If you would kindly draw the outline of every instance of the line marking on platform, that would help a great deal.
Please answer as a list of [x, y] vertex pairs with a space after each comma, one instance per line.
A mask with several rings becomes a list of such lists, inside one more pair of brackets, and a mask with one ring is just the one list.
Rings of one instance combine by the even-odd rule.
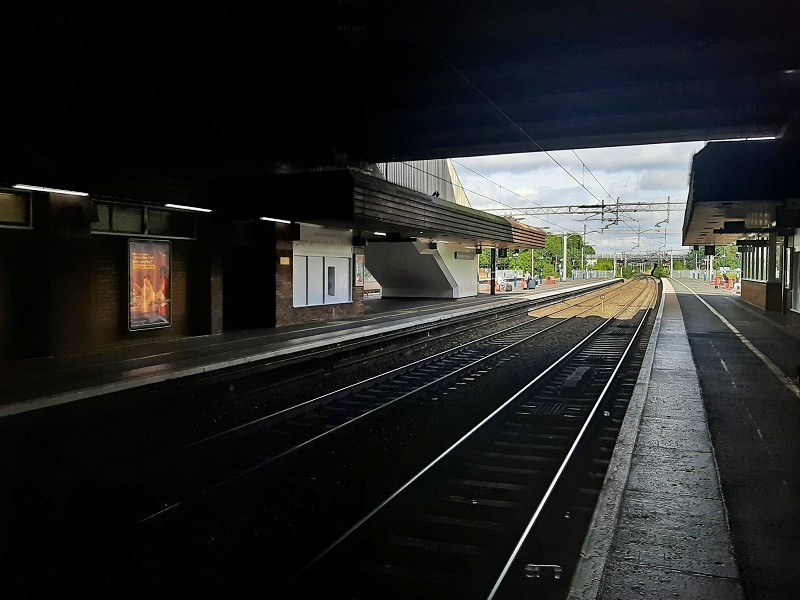
[[679, 283], [687, 290], [691, 293], [728, 327], [729, 330], [737, 336], [740, 340], [755, 356], [759, 358], [776, 377], [780, 382], [796, 396], [800, 398], [800, 388], [773, 362], [765, 355], [746, 337], [731, 323], [720, 313], [684, 283], [674, 280]]

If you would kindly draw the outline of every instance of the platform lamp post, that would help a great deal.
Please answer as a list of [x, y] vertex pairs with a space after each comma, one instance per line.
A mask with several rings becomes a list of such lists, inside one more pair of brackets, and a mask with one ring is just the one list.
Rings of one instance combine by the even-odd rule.
[[[544, 265], [546, 244], [544, 249], [542, 248], [540, 257], [541, 261], [540, 273], [539, 282], [542, 283], [544, 279]], [[534, 269], [534, 265], [533, 252], [532, 254], [532, 267], [531, 271], [532, 277], [535, 273]], [[551, 228], [548, 226], [538, 227], [543, 230], [548, 230]]]
[[715, 255], [710, 255], [707, 257], [708, 275], [708, 281], [713, 282], [714, 273], [716, 268], [714, 263]]
[[[563, 244], [562, 251], [561, 268], [560, 281], [566, 281], [568, 272], [567, 266], [568, 254], [568, 238], [574, 235], [579, 236], [582, 234], [575, 232], [564, 232], [560, 233], [555, 233], [552, 235], [561, 235]], [[582, 254], [581, 262], [583, 270], [585, 270], [585, 255]], [[573, 273], [577, 263], [577, 260], [576, 258], [572, 260]], [[584, 227], [584, 241], [586, 233], [597, 233], [595, 232], [586, 232]]]
[[540, 280], [544, 281], [544, 275], [545, 255], [544, 250], [542, 250], [542, 252], [540, 256]]
[[583, 279], [588, 279], [588, 274], [586, 260], [586, 233], [598, 233], [598, 230], [589, 231], [587, 232], [585, 223], [584, 228], [582, 241], [581, 254], [581, 268], [583, 272], [582, 275]]
[[[563, 238], [563, 255], [562, 266], [561, 281], [567, 281], [567, 275], [568, 241], [569, 237], [573, 235], [580, 236], [580, 233], [570, 232], [566, 232], [562, 234]], [[576, 263], [576, 259], [574, 259], [572, 263], [573, 265], [573, 276]], [[586, 232], [584, 230], [584, 241]]]
[[582, 278], [586, 280], [586, 274], [585, 251], [586, 229], [586, 225], [584, 223], [584, 228], [582, 241], [581, 252], [581, 264]]

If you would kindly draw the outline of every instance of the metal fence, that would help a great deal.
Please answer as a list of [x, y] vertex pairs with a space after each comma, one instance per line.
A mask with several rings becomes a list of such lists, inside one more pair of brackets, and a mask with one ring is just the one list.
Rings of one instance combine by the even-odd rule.
[[614, 278], [614, 270], [591, 270], [581, 271], [577, 270], [572, 273], [572, 280], [583, 279], [609, 279]]
[[670, 277], [674, 278], [683, 279], [696, 279], [704, 281], [709, 281], [709, 275], [707, 270], [674, 270], [670, 273]]

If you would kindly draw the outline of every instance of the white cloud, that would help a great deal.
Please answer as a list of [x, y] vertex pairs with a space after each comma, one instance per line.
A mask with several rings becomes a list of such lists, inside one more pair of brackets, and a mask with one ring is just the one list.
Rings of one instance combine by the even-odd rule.
[[[587, 242], [604, 254], [626, 251], [641, 252], [669, 249], [681, 249], [683, 211], [622, 213], [618, 215], [611, 209], [617, 200], [621, 203], [644, 202], [664, 202], [685, 203], [688, 195], [688, 176], [692, 155], [703, 147], [704, 141], [670, 144], [604, 148], [475, 157], [454, 158], [455, 166], [474, 208], [519, 217], [526, 213], [524, 223], [536, 226], [549, 227], [551, 232], [587, 232]], [[545, 214], [546, 207], [599, 205], [602, 201], [608, 208], [602, 213], [561, 215]]]
[[653, 169], [645, 172], [640, 179], [640, 190], [655, 190], [659, 191], [672, 190], [682, 191], [686, 189], [688, 194], [687, 182], [688, 178], [686, 172], [675, 170], [669, 170]]

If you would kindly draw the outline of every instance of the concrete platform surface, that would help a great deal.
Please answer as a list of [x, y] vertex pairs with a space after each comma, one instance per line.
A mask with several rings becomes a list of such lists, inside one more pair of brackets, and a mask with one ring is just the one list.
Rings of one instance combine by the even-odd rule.
[[[728, 600], [800, 597], [799, 543], [800, 539], [800, 453], [793, 442], [800, 424], [800, 392], [790, 376], [800, 351], [800, 339], [781, 325], [780, 315], [769, 315], [748, 305], [737, 295], [704, 282], [665, 279], [663, 300], [643, 365], [569, 593], [569, 600], [649, 598]], [[764, 397], [754, 392], [754, 387], [767, 393]], [[784, 423], [785, 435], [774, 422]], [[758, 487], [746, 483], [758, 480]]]

